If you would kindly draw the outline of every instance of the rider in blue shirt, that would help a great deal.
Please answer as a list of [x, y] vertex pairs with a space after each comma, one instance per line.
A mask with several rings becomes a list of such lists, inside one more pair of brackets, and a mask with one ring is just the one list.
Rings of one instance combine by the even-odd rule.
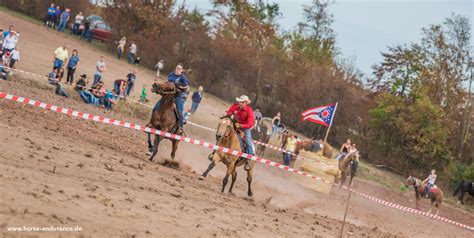
[[[189, 82], [188, 80], [183, 73], [183, 68], [182, 64], [178, 64], [175, 69], [175, 71], [171, 72], [168, 76], [168, 82], [171, 82], [175, 84], [177, 89], [178, 89], [178, 92], [175, 98], [175, 102], [178, 113], [180, 127], [183, 128], [184, 126], [184, 113], [183, 115], [184, 108], [184, 104], [189, 93]], [[155, 105], [153, 109], [153, 112], [157, 110], [159, 108], [161, 99]]]

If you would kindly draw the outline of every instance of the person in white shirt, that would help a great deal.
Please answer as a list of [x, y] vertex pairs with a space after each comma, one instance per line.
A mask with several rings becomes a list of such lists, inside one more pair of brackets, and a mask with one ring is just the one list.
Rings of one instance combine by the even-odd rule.
[[14, 68], [15, 63], [20, 61], [20, 56], [19, 47], [15, 47], [11, 52], [10, 57], [10, 63], [9, 67], [12, 68]]
[[430, 175], [422, 182], [427, 184], [425, 188], [425, 196], [428, 197], [428, 193], [430, 188], [434, 186], [435, 184], [436, 178], [437, 180], [436, 170], [432, 170]]
[[117, 48], [118, 52], [117, 53], [117, 57], [120, 61], [123, 52], [125, 48], [126, 42], [126, 37], [122, 37], [122, 38], [119, 42], [119, 44]]
[[72, 34], [77, 35], [78, 33], [77, 31], [82, 23], [84, 19], [84, 17], [82, 13], [83, 12], [80, 12], [76, 15], [74, 23], [71, 33]]
[[157, 68], [156, 78], [159, 79], [160, 77], [160, 71], [163, 70], [164, 65], [164, 61], [162, 58], [155, 66], [156, 70]]
[[7, 51], [11, 51], [15, 48], [18, 41], [18, 36], [16, 32], [14, 31], [12, 31], [8, 36], [4, 38], [3, 45], [2, 44], [3, 50], [4, 55], [6, 52]]
[[131, 42], [131, 44], [129, 48], [128, 59], [128, 63], [133, 64], [135, 63], [135, 59], [137, 51], [137, 47], [135, 43], [133, 42]]
[[104, 56], [101, 56], [99, 60], [96, 64], [96, 71], [94, 75], [94, 80], [92, 86], [93, 86], [99, 82], [101, 81], [103, 73], [106, 71], [106, 65], [104, 60]]

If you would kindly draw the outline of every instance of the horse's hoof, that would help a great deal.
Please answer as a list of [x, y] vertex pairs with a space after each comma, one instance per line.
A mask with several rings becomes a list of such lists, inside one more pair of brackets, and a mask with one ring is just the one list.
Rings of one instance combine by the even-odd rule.
[[202, 175], [198, 177], [198, 180], [204, 180], [205, 177]]
[[149, 151], [145, 154], [149, 156], [153, 153], [150, 151]]
[[149, 158], [149, 161], [152, 162], [154, 161], [153, 158]]
[[253, 196], [253, 193], [252, 192], [248, 192], [248, 196], [251, 197]]

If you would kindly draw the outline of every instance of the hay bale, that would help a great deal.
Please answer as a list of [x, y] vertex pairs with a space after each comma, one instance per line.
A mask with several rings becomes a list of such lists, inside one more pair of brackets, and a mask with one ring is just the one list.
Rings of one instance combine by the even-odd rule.
[[[317, 153], [308, 152], [303, 150], [304, 151], [300, 151], [300, 155], [306, 159], [296, 161], [294, 166], [295, 168], [321, 178], [327, 181], [332, 181], [339, 176], [338, 164], [336, 160], [330, 159], [324, 157], [321, 152]], [[299, 176], [298, 181], [304, 186], [311, 189], [328, 194], [332, 188], [332, 184], [326, 182], [320, 181], [305, 177]]]
[[325, 143], [323, 147], [322, 153], [324, 157], [331, 159], [332, 159], [333, 147], [327, 143]]

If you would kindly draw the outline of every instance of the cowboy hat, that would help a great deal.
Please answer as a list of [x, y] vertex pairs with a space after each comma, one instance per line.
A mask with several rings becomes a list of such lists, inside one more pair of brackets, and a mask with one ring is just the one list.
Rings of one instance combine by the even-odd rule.
[[251, 103], [251, 100], [247, 97], [249, 96], [243, 95], [237, 98], [236, 99], [237, 102], [244, 102]]

